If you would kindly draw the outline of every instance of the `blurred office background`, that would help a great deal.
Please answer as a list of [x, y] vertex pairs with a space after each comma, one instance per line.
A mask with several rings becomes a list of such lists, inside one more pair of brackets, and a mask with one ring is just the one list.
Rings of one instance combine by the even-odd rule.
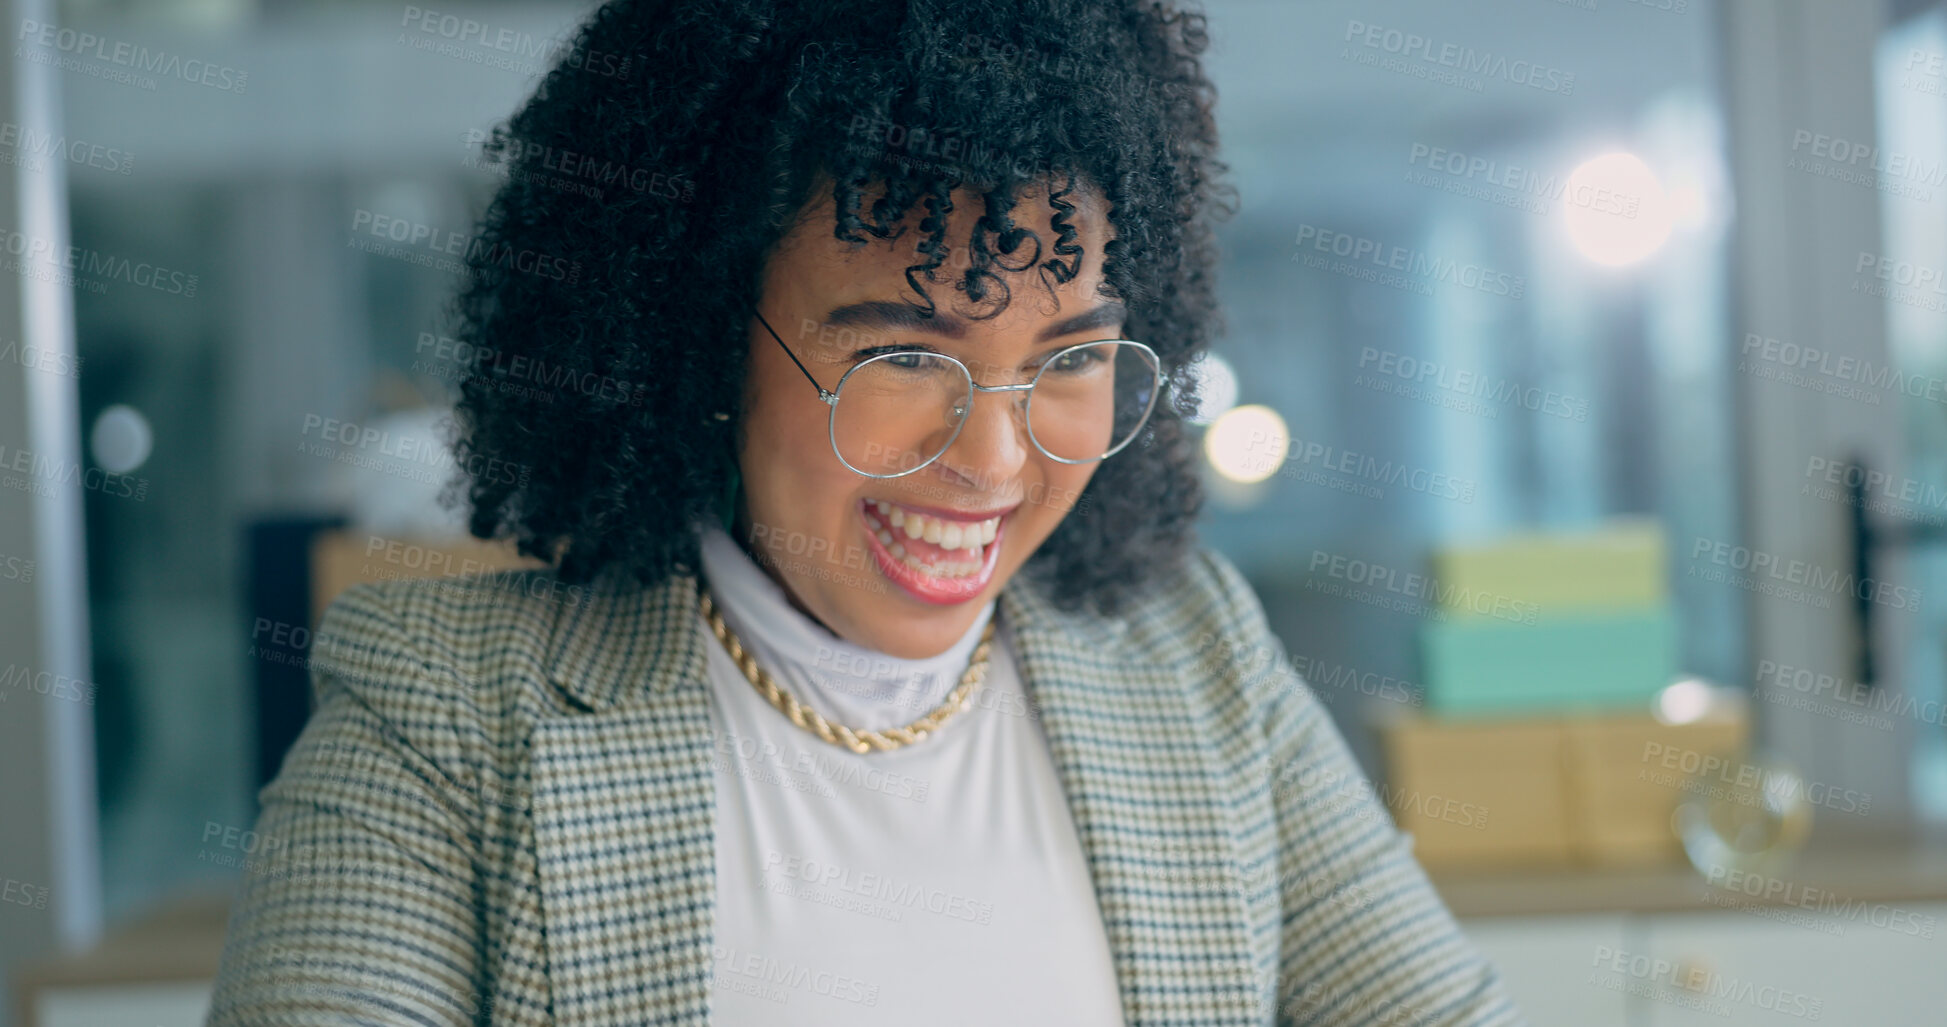
[[[1295, 665], [1330, 708], [1447, 895], [1540, 1024], [1772, 1023], [1792, 1015], [1725, 982], [1796, 992], [1836, 1023], [1929, 1023], [1944, 1001], [1935, 918], [1947, 913], [1947, 631], [1947, 5], [1917, 0], [1210, 0], [1212, 77], [1242, 213], [1222, 228], [1227, 335], [1201, 373], [1211, 502], [1203, 534], [1249, 573]], [[9, 992], [0, 1023], [195, 1022], [255, 792], [303, 715], [302, 635], [336, 582], [415, 568], [360, 558], [373, 537], [462, 551], [422, 454], [352, 461], [320, 431], [327, 421], [431, 440], [456, 367], [438, 347], [456, 277], [356, 245], [373, 216], [466, 233], [500, 178], [478, 162], [477, 139], [532, 91], [542, 59], [483, 39], [559, 40], [590, 4], [270, 0], [14, 0], [0, 93], [0, 226], [14, 248], [65, 234], [102, 269], [72, 280], [0, 275], [0, 468], [24, 483], [0, 491], [0, 968]], [[185, 74], [146, 75], [104, 56], [123, 43], [201, 63]], [[449, 33], [429, 9], [512, 35]], [[1694, 972], [1634, 975], [1631, 954]]]

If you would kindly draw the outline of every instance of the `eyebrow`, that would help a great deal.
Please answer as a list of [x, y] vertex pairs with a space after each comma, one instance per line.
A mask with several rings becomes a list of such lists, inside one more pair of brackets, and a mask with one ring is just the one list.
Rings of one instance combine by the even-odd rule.
[[[917, 331], [959, 339], [965, 338], [967, 323], [954, 315], [936, 312], [931, 318], [925, 317], [920, 310], [904, 302], [884, 301], [866, 301], [838, 306], [824, 316], [823, 322], [827, 327], [885, 331]], [[1037, 342], [1122, 323], [1126, 318], [1126, 306], [1119, 302], [1111, 302], [1053, 324], [1038, 334]]]

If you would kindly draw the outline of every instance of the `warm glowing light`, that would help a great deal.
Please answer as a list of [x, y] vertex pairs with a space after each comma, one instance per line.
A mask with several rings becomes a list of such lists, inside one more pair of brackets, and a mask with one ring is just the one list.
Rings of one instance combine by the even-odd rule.
[[1704, 190], [1693, 182], [1681, 185], [1673, 185], [1668, 191], [1673, 225], [1689, 229], [1702, 226], [1707, 222], [1709, 213]]
[[1637, 263], [1657, 251], [1668, 240], [1673, 222], [1672, 203], [1657, 175], [1636, 155], [1620, 151], [1593, 158], [1573, 170], [1564, 187], [1561, 207], [1568, 236], [1578, 251], [1592, 261], [1609, 267]]
[[1273, 409], [1261, 405], [1233, 407], [1216, 418], [1205, 434], [1204, 449], [1206, 458], [1217, 473], [1230, 480], [1242, 483], [1260, 482], [1277, 473], [1285, 458], [1290, 441], [1286, 423]]

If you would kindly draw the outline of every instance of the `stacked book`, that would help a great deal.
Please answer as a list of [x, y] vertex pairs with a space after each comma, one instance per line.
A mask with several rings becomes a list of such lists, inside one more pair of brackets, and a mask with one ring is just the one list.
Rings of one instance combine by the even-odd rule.
[[[1665, 534], [1653, 520], [1631, 518], [1582, 532], [1531, 534], [1480, 545], [1442, 547], [1431, 555], [1436, 610], [1419, 637], [1425, 711], [1381, 724], [1390, 803], [1402, 827], [1415, 835], [1418, 855], [1429, 865], [1505, 866], [1650, 864], [1682, 857], [1670, 816], [1686, 793], [1684, 776], [1662, 771], [1668, 753], [1725, 754], [1742, 750], [1748, 729], [1741, 706], [1664, 702], [1665, 690], [1680, 680], [1676, 621], [1667, 582]], [[1692, 699], [1706, 690], [1695, 682], [1684, 686]]]

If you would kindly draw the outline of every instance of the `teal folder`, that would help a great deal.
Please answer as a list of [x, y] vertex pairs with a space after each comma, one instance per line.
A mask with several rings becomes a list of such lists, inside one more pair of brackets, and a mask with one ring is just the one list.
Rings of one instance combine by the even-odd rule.
[[1457, 618], [1425, 624], [1420, 634], [1427, 711], [1455, 715], [1647, 709], [1653, 696], [1674, 679], [1677, 660], [1675, 619], [1668, 603], [1630, 609], [1543, 613], [1531, 625], [1487, 617]]

